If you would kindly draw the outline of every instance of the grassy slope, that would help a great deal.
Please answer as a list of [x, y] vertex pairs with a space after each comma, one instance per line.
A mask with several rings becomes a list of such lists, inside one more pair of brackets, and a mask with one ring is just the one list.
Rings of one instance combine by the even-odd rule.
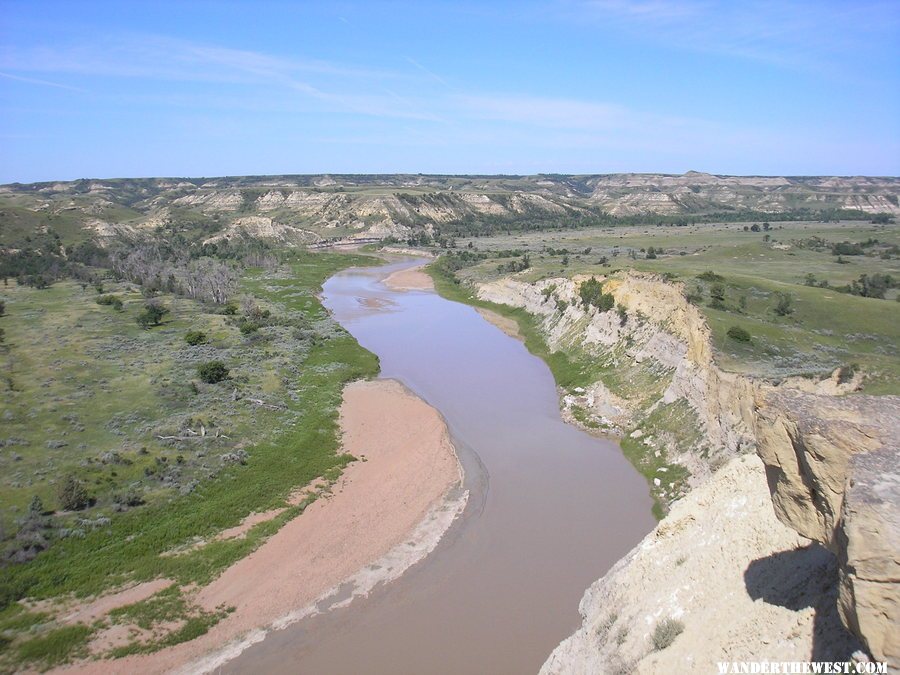
[[[822, 375], [841, 365], [859, 364], [869, 375], [865, 391], [874, 394], [900, 393], [900, 303], [894, 301], [897, 291], [888, 292], [887, 301], [860, 297], [804, 284], [807, 272], [835, 286], [844, 285], [864, 274], [884, 273], [900, 278], [898, 256], [845, 256], [843, 265], [829, 251], [814, 251], [796, 244], [813, 236], [829, 242], [861, 242], [874, 237], [887, 246], [900, 244], [900, 228], [855, 222], [835, 224], [811, 223], [775, 223], [768, 243], [763, 240], [765, 233], [743, 232], [743, 224], [673, 228], [634, 227], [575, 230], [558, 233], [535, 233], [470, 240], [478, 250], [522, 249], [531, 251], [532, 268], [522, 276], [524, 280], [579, 274], [606, 274], [615, 269], [629, 268], [667, 274], [705, 292], [701, 306], [710, 323], [720, 365], [726, 369], [762, 377], [780, 378], [789, 375]], [[709, 308], [709, 284], [695, 278], [707, 270], [724, 276], [727, 293], [725, 311]], [[497, 278], [496, 260], [489, 260], [462, 271], [461, 278], [474, 282]], [[794, 298], [794, 314], [778, 318], [772, 311], [778, 292], [789, 292]], [[727, 329], [735, 324], [748, 329], [755, 339], [745, 347], [727, 338]], [[651, 245], [668, 252], [655, 259], [647, 259], [638, 251]], [[566, 265], [562, 254], [551, 255], [541, 251], [545, 246], [570, 249]], [[746, 297], [746, 309], [739, 306], [741, 295]], [[628, 256], [630, 249], [637, 251], [637, 260]], [[601, 256], [608, 259], [606, 266], [600, 263]], [[469, 240], [459, 240], [464, 247]]]
[[[124, 583], [169, 576], [180, 583], [207, 583], [232, 562], [247, 554], [304, 507], [292, 507], [274, 520], [255, 526], [246, 539], [219, 541], [178, 556], [160, 557], [161, 553], [235, 525], [249, 513], [281, 506], [292, 489], [320, 477], [335, 479], [350, 458], [339, 454], [337, 412], [344, 383], [378, 373], [377, 358], [359, 346], [349, 334], [334, 325], [316, 339], [301, 361], [285, 372], [248, 374], [262, 386], [267, 378], [275, 390], [286, 384], [294, 395], [285, 397], [289, 410], [273, 414], [248, 406], [263, 422], [260, 428], [250, 419], [242, 429], [259, 440], [248, 448], [251, 457], [245, 466], [227, 465], [214, 480], [203, 482], [189, 495], [168, 492], [144, 506], [113, 516], [110, 526], [87, 532], [84, 538], [60, 539], [31, 563], [4, 568], [0, 586], [2, 605], [21, 597], [45, 598], [71, 593], [84, 597]], [[57, 350], [49, 362], [36, 353], [34, 366], [49, 363], [58, 372], [107, 377], [112, 385], [96, 399], [81, 400], [60, 389], [57, 400], [93, 426], [110, 413], [138, 408], [149, 418], [164, 404], [138, 374], [116, 373], [119, 363], [104, 364], [101, 356], [84, 371], [82, 352], [73, 345], [53, 340], [30, 342], [43, 350]], [[337, 270], [371, 261], [360, 256], [300, 254], [291, 264], [291, 276], [272, 280], [259, 273], [248, 278], [245, 288], [267, 304], [283, 312], [300, 312], [309, 322], [322, 322], [327, 316], [316, 296], [323, 281]], [[131, 332], [134, 321], [127, 303], [121, 319], [100, 324], [84, 319], [96, 312], [113, 312], [112, 308], [71, 302], [72, 294], [82, 292], [61, 283], [33, 298], [28, 313], [68, 326], [74, 343], [96, 332]], [[177, 342], [185, 329], [205, 320], [216, 341], [225, 342], [230, 338], [217, 333], [237, 330], [216, 325], [222, 317], [206, 317], [190, 301], [178, 301], [170, 327]], [[167, 336], [158, 328], [135, 336], [156, 343], [160, 361], [145, 368], [166, 370]], [[46, 462], [46, 453], [55, 452], [34, 444], [17, 449], [29, 466]], [[54, 501], [48, 480], [14, 497], [20, 503], [31, 491], [47, 496], [48, 506]], [[43, 327], [23, 319], [12, 334], [15, 342]], [[8, 621], [23, 622], [15, 605], [0, 613], [0, 632]], [[33, 655], [27, 643], [17, 643], [9, 653], [28, 661]], [[97, 423], [98, 429], [86, 432], [92, 443], [102, 445], [108, 431]], [[251, 365], [233, 361], [229, 365], [238, 372]], [[43, 411], [51, 425], [59, 411]], [[210, 617], [190, 616], [194, 626]], [[39, 637], [58, 641], [63, 638], [50, 633]], [[19, 493], [4, 486], [4, 495]], [[263, 429], [280, 429], [267, 435]], [[35, 392], [18, 392], [26, 397]]]

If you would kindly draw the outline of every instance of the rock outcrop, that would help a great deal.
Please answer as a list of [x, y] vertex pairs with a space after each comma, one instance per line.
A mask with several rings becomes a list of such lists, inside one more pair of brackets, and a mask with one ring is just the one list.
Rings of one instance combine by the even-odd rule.
[[[526, 223], [551, 223], [565, 218], [575, 222], [604, 221], [608, 216], [669, 215], [686, 223], [692, 214], [768, 214], [789, 213], [815, 219], [842, 209], [853, 210], [858, 218], [861, 213], [900, 215], [900, 179], [887, 177], [755, 177], [716, 176], [692, 171], [682, 175], [646, 174], [507, 176], [454, 176], [426, 175], [260, 176], [183, 179], [156, 178], [79, 181], [0, 186], [0, 204], [21, 207], [37, 212], [77, 216], [87, 227], [105, 233], [112, 226], [135, 231], [152, 228], [150, 223], [168, 210], [176, 212], [176, 218], [204, 222], [210, 235], [220, 234], [241, 217], [267, 217], [282, 225], [305, 229], [327, 239], [356, 235], [362, 238], [408, 237], [410, 233], [432, 232], [437, 228], [449, 235], [474, 223], [491, 228]], [[261, 227], [259, 236], [281, 238], [278, 228]]]
[[758, 451], [764, 462], [776, 512], [780, 520], [810, 539], [821, 542], [838, 557], [840, 577], [840, 613], [846, 625], [863, 640], [874, 658], [900, 668], [900, 555], [900, 398], [859, 396], [836, 398], [783, 389], [760, 392], [756, 425]]
[[[706, 482], [676, 504], [658, 527], [586, 592], [579, 607], [584, 619], [582, 627], [555, 650], [541, 670], [542, 675], [596, 675], [606, 673], [715, 673], [719, 662], [774, 660], [843, 660], [861, 646], [842, 625], [836, 609], [837, 565], [833, 555], [817, 544], [812, 544], [774, 517], [762, 461], [753, 454], [732, 459]], [[657, 627], [668, 620], [674, 622], [674, 642], [663, 648], [653, 640]]]
[[[860, 639], [873, 658], [900, 665], [900, 480], [900, 397], [840, 396], [859, 388], [859, 375], [847, 378], [838, 372], [820, 382], [793, 377], [777, 385], [721, 370], [715, 363], [709, 331], [701, 312], [685, 300], [681, 286], [651, 275], [625, 271], [604, 281], [604, 288], [627, 315], [583, 307], [578, 300], [579, 277], [526, 282], [509, 277], [477, 287], [480, 299], [524, 308], [538, 318], [551, 350], [580, 350], [633, 377], [648, 374], [665, 385], [648, 398], [603, 382], [563, 398], [564, 406], [583, 405], [600, 419], [636, 427], [625, 440], [644, 438], [641, 422], [661, 407], [683, 401], [691, 408], [704, 440], [690, 447], [662, 448], [670, 460], [691, 470], [693, 491], [675, 504], [656, 530], [587, 593], [581, 606], [585, 626], [559, 648], [547, 663], [545, 672], [603, 672], [636, 666], [639, 672], [674, 672], [727, 660], [759, 660], [771, 645], [771, 658], [847, 660]], [[692, 638], [689, 623], [671, 647], [651, 655], [648, 635], [653, 621], [685, 615], [700, 628]], [[691, 583], [676, 585], [684, 571], [672, 567], [673, 550], [686, 552], [697, 545], [703, 553], [688, 570], [722, 592], [708, 596]], [[799, 592], [797, 583], [762, 590], [766, 578], [806, 567], [816, 585]], [[791, 608], [793, 618], [780, 624], [771, 612], [759, 615], [756, 608], [744, 607], [748, 595]], [[726, 618], [734, 605], [760, 625], [730, 624]], [[816, 617], [827, 617], [827, 631], [818, 619], [798, 633], [811, 606]], [[676, 498], [659, 478], [653, 478], [657, 496]], [[743, 453], [757, 449], [764, 465]], [[734, 500], [753, 505], [737, 513]], [[840, 647], [830, 651], [822, 647], [823, 640]], [[640, 631], [641, 639], [629, 638], [629, 631]], [[632, 615], [623, 622], [622, 608]], [[797, 594], [809, 597], [798, 605]], [[743, 573], [744, 585], [735, 581]]]

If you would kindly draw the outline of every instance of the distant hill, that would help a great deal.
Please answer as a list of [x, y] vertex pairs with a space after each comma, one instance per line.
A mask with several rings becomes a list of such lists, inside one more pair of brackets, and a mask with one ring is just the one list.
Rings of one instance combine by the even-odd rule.
[[699, 220], [726, 220], [870, 218], [876, 214], [900, 215], [900, 177], [817, 177], [721, 176], [691, 171], [684, 174], [533, 175], [317, 175], [196, 178], [95, 179], [0, 186], [0, 239], [10, 247], [36, 227], [47, 226], [68, 240], [171, 228], [210, 242], [240, 233], [286, 243], [307, 243], [343, 237], [408, 239], [424, 233], [447, 236], [485, 233], [507, 229], [532, 229], [639, 221], [681, 223]]

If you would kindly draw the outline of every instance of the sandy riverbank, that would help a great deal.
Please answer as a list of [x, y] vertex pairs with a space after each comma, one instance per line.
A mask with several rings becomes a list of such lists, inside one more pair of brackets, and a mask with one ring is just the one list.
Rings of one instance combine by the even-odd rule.
[[387, 287], [393, 290], [433, 290], [434, 286], [431, 277], [422, 271], [423, 265], [398, 271], [385, 278], [384, 283]]
[[99, 673], [208, 672], [263, 638], [268, 630], [282, 628], [321, 609], [345, 604], [357, 595], [365, 595], [376, 583], [392, 580], [431, 551], [463, 507], [467, 496], [461, 487], [461, 469], [443, 419], [437, 411], [393, 380], [354, 383], [345, 388], [341, 416], [344, 451], [360, 459], [348, 466], [328, 497], [318, 498], [301, 515], [285, 525], [260, 548], [231, 567], [209, 585], [189, 594], [193, 602], [208, 610], [231, 605], [237, 609], [200, 638], [150, 655], [78, 664], [69, 671]]

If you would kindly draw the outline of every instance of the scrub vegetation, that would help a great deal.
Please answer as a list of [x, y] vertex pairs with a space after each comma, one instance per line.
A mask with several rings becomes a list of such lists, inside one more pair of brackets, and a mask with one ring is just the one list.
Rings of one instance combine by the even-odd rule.
[[[234, 293], [239, 305], [233, 314], [226, 305], [205, 302], [162, 290], [152, 292], [105, 269], [91, 268], [96, 284], [64, 277], [43, 288], [9, 281], [2, 287], [4, 340], [0, 353], [3, 405], [0, 433], [2, 565], [0, 586], [0, 670], [30, 665], [41, 668], [86, 655], [88, 641], [103, 625], [60, 625], [54, 617], [28, 613], [18, 601], [89, 597], [128, 584], [160, 578], [177, 582], [150, 600], [125, 608], [113, 618], [151, 624], [138, 638], [111, 655], [150, 651], [200, 635], [229, 611], [201, 612], [180, 595], [181, 586], [207, 583], [234, 561], [246, 555], [302, 510], [315, 496], [252, 528], [246, 537], [195, 545], [238, 523], [249, 514], [285, 506], [290, 492], [317, 479], [333, 481], [352, 458], [339, 454], [337, 411], [345, 382], [377, 374], [378, 361], [327, 315], [316, 296], [322, 282], [340, 268], [372, 262], [363, 256], [290, 252], [268, 269], [243, 266]], [[145, 327], [135, 320], [146, 312], [148, 300], [167, 311], [157, 315], [158, 325]], [[112, 295], [121, 300], [121, 306], [96, 300]], [[258, 328], [248, 335], [240, 327], [249, 320]]]
[[[841, 378], [861, 373], [867, 393], [900, 393], [900, 287], [900, 241], [890, 215], [865, 213], [884, 196], [896, 206], [896, 180], [790, 179], [775, 191], [738, 180], [725, 191], [703, 188], [714, 176], [656, 177], [671, 200], [691, 188], [691, 202], [673, 202], [678, 213], [647, 213], [643, 207], [657, 203], [657, 187], [630, 187], [626, 176], [374, 176], [116, 180], [0, 186], [0, 670], [46, 669], [77, 659], [151, 652], [204, 634], [233, 608], [200, 609], [187, 589], [205, 585], [303, 511], [318, 493], [288, 501], [296, 490], [313, 482], [327, 487], [353, 458], [340, 454], [337, 415], [344, 383], [378, 373], [378, 361], [330, 318], [317, 298], [322, 282], [341, 268], [373, 263], [372, 257], [306, 250], [353, 234], [363, 242], [424, 246], [443, 255], [429, 268], [439, 293], [515, 320], [528, 349], [548, 363], [576, 422], [599, 433], [610, 431], [578, 398], [598, 381], [646, 413], [623, 433], [622, 450], [653, 486], [657, 515], [686, 488], [687, 472], [677, 461], [679, 453], [703, 451], [694, 413], [683, 401], [654, 407], [673, 373], [629, 360], [623, 350], [591, 354], [573, 340], [550, 350], [534, 315], [474, 298], [471, 284], [510, 275], [525, 281], [582, 275], [588, 279], [572, 302], [631, 327], [647, 319], [615, 304], [607, 279], [630, 267], [683, 283], [684, 293], [708, 318], [721, 368], [776, 380], [793, 375], [818, 377], [840, 367]], [[64, 622], [64, 608], [124, 587], [164, 578], [173, 583], [92, 623]], [[250, 514], [283, 509], [236, 539], [216, 538]], [[98, 653], [98, 635], [127, 627], [129, 639]], [[561, 313], [569, 306], [550, 286], [544, 300]]]
[[[458, 240], [453, 261], [442, 263], [443, 269], [453, 271], [462, 285], [499, 278], [495, 265], [512, 253], [529, 258], [529, 268], [515, 277], [527, 281], [577, 275], [595, 275], [599, 281], [619, 270], [632, 269], [659, 274], [671, 281], [684, 283], [685, 296], [702, 310], [711, 326], [719, 364], [726, 369], [776, 380], [792, 375], [820, 376], [852, 363], [866, 373], [865, 392], [875, 394], [900, 393], [900, 301], [900, 234], [892, 223], [773, 221], [756, 233], [742, 223], [723, 223], [682, 227], [664, 226], [633, 226], [547, 233], [514, 234]], [[857, 251], [853, 256], [835, 252], [849, 250]], [[654, 257], [646, 255], [652, 246]]]

